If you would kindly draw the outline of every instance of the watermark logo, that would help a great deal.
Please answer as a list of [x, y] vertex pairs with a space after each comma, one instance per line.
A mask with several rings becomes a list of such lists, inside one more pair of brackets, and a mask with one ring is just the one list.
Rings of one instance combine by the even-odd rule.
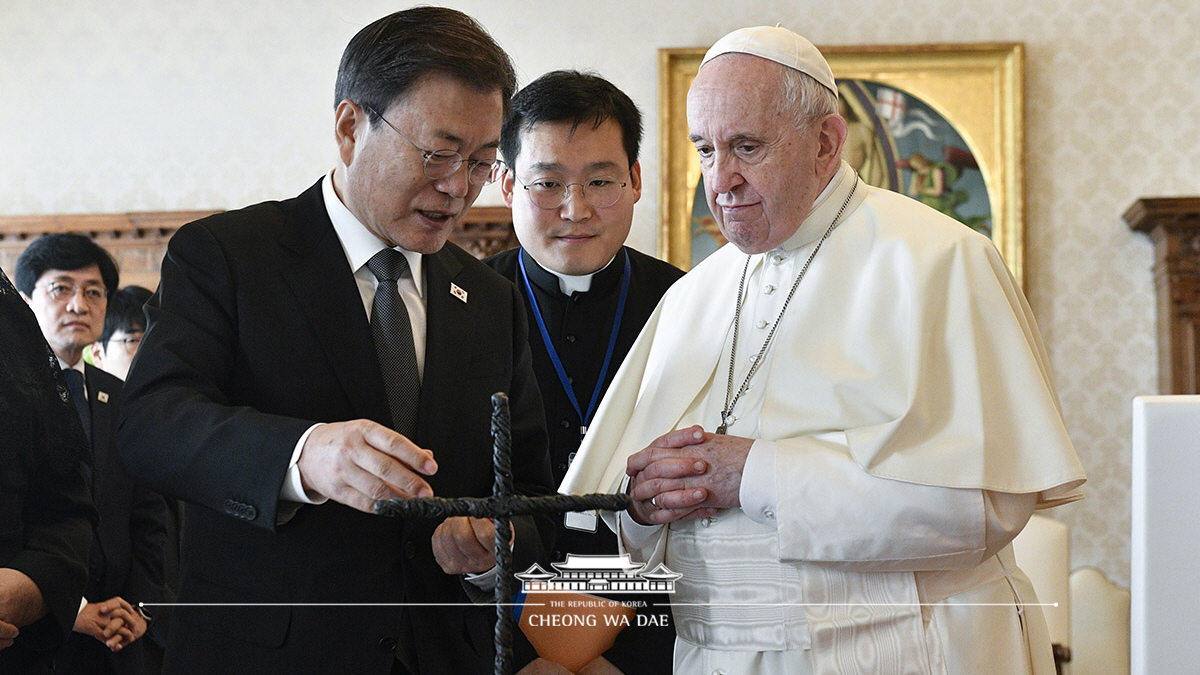
[[587, 555], [567, 554], [566, 560], [560, 563], [552, 563], [555, 573], [549, 572], [536, 563], [524, 572], [515, 574], [516, 578], [522, 581], [522, 590], [527, 593], [568, 591], [590, 593], [675, 593], [675, 581], [682, 576], [661, 564], [646, 572], [645, 565], [631, 561], [629, 554], [611, 555]]

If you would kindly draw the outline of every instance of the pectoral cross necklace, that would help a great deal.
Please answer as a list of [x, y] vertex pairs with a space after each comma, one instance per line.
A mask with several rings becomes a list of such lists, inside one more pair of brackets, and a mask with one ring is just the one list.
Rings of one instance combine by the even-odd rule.
[[750, 381], [763, 363], [765, 354], [772, 343], [782, 318], [807, 270], [825, 241], [836, 227], [857, 189], [858, 179], [856, 174], [854, 185], [823, 235], [819, 240], [798, 274], [769, 332], [757, 354], [753, 359], [750, 367], [738, 390], [734, 394], [734, 373], [740, 321], [740, 315], [749, 263], [751, 256], [747, 256], [740, 279], [733, 328], [733, 342], [730, 354], [725, 404], [721, 412], [721, 423], [716, 430], [717, 434], [724, 435], [737, 418], [732, 413], [738, 401], [748, 388]]

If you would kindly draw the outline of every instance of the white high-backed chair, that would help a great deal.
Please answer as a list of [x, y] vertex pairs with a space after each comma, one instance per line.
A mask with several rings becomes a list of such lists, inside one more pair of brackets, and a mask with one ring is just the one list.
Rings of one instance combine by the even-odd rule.
[[1072, 648], [1070, 622], [1072, 601], [1069, 584], [1070, 564], [1070, 532], [1068, 526], [1048, 516], [1034, 514], [1019, 535], [1013, 541], [1014, 553], [1019, 567], [1026, 573], [1033, 585], [1047, 623], [1052, 643], [1055, 649], [1055, 661], [1060, 673], [1070, 672], [1061, 666], [1069, 660]]
[[1070, 614], [1070, 635], [1072, 654], [1069, 672], [1073, 675], [1130, 675], [1130, 592], [1107, 579], [1103, 572], [1093, 567], [1082, 567], [1070, 572], [1070, 585], [1072, 600]]
[[1055, 653], [1056, 666], [1063, 675], [1131, 675], [1130, 591], [1112, 582], [1098, 569], [1089, 566], [1070, 571], [1069, 527], [1047, 516], [1035, 514], [1013, 543], [1017, 562], [1031, 580], [1046, 618]]

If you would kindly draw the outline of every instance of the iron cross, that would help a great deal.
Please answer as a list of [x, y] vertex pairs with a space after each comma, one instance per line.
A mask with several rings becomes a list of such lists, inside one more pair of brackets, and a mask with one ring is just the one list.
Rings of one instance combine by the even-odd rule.
[[599, 510], [620, 511], [629, 508], [631, 501], [626, 494], [555, 495], [536, 497], [514, 494], [511, 466], [511, 425], [507, 394], [497, 393], [492, 396], [491, 427], [495, 477], [492, 496], [485, 498], [442, 498], [436, 497], [380, 500], [374, 507], [378, 515], [439, 520], [460, 515], [493, 519], [495, 526], [495, 556], [498, 573], [494, 594], [497, 616], [495, 631], [495, 675], [511, 674], [513, 614], [508, 605], [512, 594], [511, 551], [508, 544], [511, 538], [510, 516], [518, 515], [555, 514], [576, 511]]

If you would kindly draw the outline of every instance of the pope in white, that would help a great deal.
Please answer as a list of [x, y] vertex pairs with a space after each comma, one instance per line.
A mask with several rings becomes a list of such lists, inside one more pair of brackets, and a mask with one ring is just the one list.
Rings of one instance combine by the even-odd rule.
[[909, 198], [866, 185], [840, 157], [848, 129], [838, 110], [835, 80], [824, 58], [807, 40], [783, 28], [756, 27], [733, 31], [710, 48], [688, 95], [688, 120], [710, 207], [729, 242], [668, 290], [615, 379], [560, 490], [568, 494], [627, 489], [635, 504], [613, 521], [624, 549], [651, 567], [661, 562], [682, 575], [672, 604], [677, 632], [674, 672], [745, 674], [1052, 674], [1054, 669], [1043, 617], [1029, 581], [1014, 563], [1010, 543], [1034, 511], [1079, 499], [1085, 478], [1064, 427], [1046, 357], [1029, 306], [989, 239]]

